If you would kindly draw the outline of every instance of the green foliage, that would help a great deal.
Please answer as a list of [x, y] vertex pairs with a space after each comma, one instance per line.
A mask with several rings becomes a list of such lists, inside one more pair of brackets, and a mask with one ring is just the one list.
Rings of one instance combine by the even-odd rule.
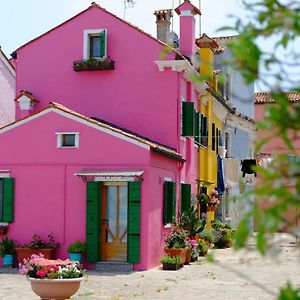
[[58, 248], [60, 247], [60, 243], [56, 242], [53, 235], [51, 234], [48, 235], [48, 241], [43, 240], [39, 235], [35, 234], [34, 234], [30, 242], [27, 244], [18, 245], [18, 247], [22, 248], [39, 249], [47, 249]]
[[81, 253], [85, 252], [85, 247], [86, 249], [85, 243], [84, 243], [79, 240], [76, 241], [76, 242], [69, 245], [67, 249], [68, 252], [71, 253]]
[[179, 265], [181, 264], [181, 258], [178, 256], [173, 257], [169, 256], [165, 256], [161, 258], [160, 261], [162, 263], [174, 264]]
[[13, 239], [11, 239], [7, 236], [5, 236], [0, 242], [0, 254], [3, 258], [4, 255], [10, 255], [14, 254], [15, 250], [15, 243]]
[[199, 238], [204, 239], [204, 240], [210, 242], [208, 243], [213, 243], [214, 241], [214, 231], [210, 229], [205, 228], [205, 229], [198, 234]]
[[300, 291], [299, 287], [298, 289], [293, 288], [291, 284], [289, 282], [285, 287], [281, 288], [279, 298], [278, 296], [278, 300], [300, 300]]
[[182, 213], [178, 227], [179, 227], [188, 232], [188, 234], [191, 239], [193, 238], [200, 232], [204, 229], [206, 222], [206, 220], [200, 220], [198, 217], [197, 212], [197, 208], [193, 207], [192, 207], [187, 211]]
[[165, 243], [165, 248], [185, 248], [188, 244], [187, 242], [188, 236], [187, 232], [181, 228], [176, 226], [173, 226], [170, 232], [171, 233], [166, 234], [164, 239]]

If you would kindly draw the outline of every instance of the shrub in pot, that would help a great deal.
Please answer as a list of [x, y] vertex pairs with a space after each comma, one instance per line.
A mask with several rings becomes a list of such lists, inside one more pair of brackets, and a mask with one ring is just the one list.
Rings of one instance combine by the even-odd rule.
[[182, 261], [182, 265], [185, 262], [186, 256], [187, 238], [188, 240], [187, 232], [182, 229], [182, 228], [175, 226], [173, 226], [169, 234], [166, 235], [164, 241], [165, 241], [165, 245], [164, 250], [165, 251], [167, 255], [174, 257], [176, 256], [180, 256]]
[[52, 234], [48, 234], [48, 241], [46, 241], [39, 236], [40, 235], [34, 234], [30, 242], [26, 244], [21, 244], [16, 247], [16, 251], [18, 260], [18, 263], [23, 263], [23, 260], [27, 258], [31, 257], [32, 254], [42, 254], [46, 259], [50, 259], [53, 258], [55, 249], [59, 248], [60, 244], [56, 242]]
[[86, 252], [85, 251], [85, 243], [84, 243], [79, 240], [77, 240], [77, 241], [73, 243], [68, 246], [67, 251], [68, 251], [70, 260], [75, 261], [81, 262], [82, 253]]
[[198, 234], [198, 237], [206, 241], [208, 246], [213, 243], [214, 243], [214, 238], [215, 238], [214, 234], [214, 230], [208, 229], [206, 228]]
[[11, 239], [7, 236], [5, 236], [0, 242], [0, 253], [3, 259], [3, 265], [6, 266], [12, 266], [13, 264], [14, 255], [15, 251], [15, 243], [13, 239]]
[[160, 261], [161, 262], [163, 266], [163, 270], [178, 270], [180, 268], [181, 264], [181, 258], [178, 256], [170, 257], [172, 256], [165, 256], [161, 258]]

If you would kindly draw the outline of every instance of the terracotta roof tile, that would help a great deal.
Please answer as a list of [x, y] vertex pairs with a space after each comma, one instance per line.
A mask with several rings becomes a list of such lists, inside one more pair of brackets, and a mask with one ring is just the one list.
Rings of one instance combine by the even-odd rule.
[[232, 35], [234, 36], [229, 36], [213, 37], [212, 39], [218, 43], [219, 45], [219, 47], [215, 49], [214, 48], [214, 53], [219, 54], [224, 52], [228, 49], [227, 44], [228, 46], [228, 43], [233, 41], [239, 36], [235, 35]]
[[[267, 92], [257, 92], [259, 93], [255, 93], [254, 103], [257, 104], [273, 103], [274, 101], [271, 94]], [[291, 102], [300, 102], [300, 92], [285, 92], [284, 94], [286, 95]]]

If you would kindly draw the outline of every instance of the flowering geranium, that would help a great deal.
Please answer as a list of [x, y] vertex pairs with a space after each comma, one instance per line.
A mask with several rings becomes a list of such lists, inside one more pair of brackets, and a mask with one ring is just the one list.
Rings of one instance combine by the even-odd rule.
[[32, 278], [51, 279], [61, 279], [78, 278], [84, 276], [84, 270], [80, 266], [78, 262], [75, 262], [68, 259], [64, 260], [59, 260], [61, 259], [55, 260], [45, 259], [42, 253], [38, 255], [34, 254], [28, 259], [24, 259], [23, 264], [19, 264], [19, 272], [21, 275], [25, 275]]
[[188, 240], [187, 232], [184, 230], [176, 226], [173, 226], [170, 233], [166, 234], [165, 237], [164, 242], [165, 240], [165, 248], [185, 248], [187, 245], [187, 238]]

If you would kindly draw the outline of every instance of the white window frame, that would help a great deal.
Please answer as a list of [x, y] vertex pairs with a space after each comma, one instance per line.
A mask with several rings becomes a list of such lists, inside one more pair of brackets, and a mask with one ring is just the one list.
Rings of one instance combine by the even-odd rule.
[[[56, 132], [57, 138], [57, 148], [70, 149], [75, 148], [79, 148], [79, 132]], [[75, 145], [73, 146], [64, 146], [62, 145], [63, 141], [63, 135], [69, 135], [71, 134], [75, 135]]]
[[86, 29], [88, 30], [84, 30], [83, 37], [84, 42], [83, 43], [83, 59], [86, 60], [90, 58], [90, 37], [93, 36], [100, 36], [101, 32], [105, 31], [105, 53], [104, 57], [98, 58], [94, 58], [101, 61], [102, 61], [106, 59], [107, 57], [107, 29]]

